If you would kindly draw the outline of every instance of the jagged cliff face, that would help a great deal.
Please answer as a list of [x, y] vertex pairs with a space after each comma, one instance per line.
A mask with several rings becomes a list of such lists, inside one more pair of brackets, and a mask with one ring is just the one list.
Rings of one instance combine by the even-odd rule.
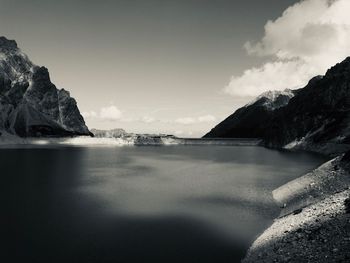
[[[204, 137], [255, 137], [263, 139], [266, 146], [273, 147], [300, 148], [329, 154], [343, 152], [350, 149], [350, 58], [348, 58], [328, 70], [325, 76], [318, 76], [309, 81], [307, 86], [299, 90], [293, 91], [293, 96], [283, 99], [284, 103], [278, 107], [269, 107], [265, 106], [281, 99], [275, 96], [271, 99], [264, 96], [252, 104], [250, 104], [238, 110], [217, 126]], [[268, 100], [267, 104], [261, 100]]]
[[0, 37], [0, 132], [1, 130], [24, 137], [31, 136], [58, 136], [81, 135], [91, 135], [79, 111], [75, 100], [69, 96], [69, 92], [63, 89], [59, 90], [56, 87], [50, 80], [49, 73], [45, 67], [41, 67], [34, 65], [22, 51], [17, 46], [15, 41]]

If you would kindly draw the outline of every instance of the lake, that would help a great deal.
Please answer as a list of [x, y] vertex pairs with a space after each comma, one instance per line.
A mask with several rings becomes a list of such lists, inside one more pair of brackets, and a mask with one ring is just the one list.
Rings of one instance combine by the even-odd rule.
[[0, 149], [1, 191], [5, 200], [1, 215], [2, 238], [7, 243], [1, 247], [6, 250], [2, 255], [10, 258], [4, 262], [19, 261], [26, 262], [239, 262], [252, 242], [279, 214], [279, 207], [273, 202], [271, 190], [315, 168], [323, 162], [326, 158], [311, 154], [269, 150], [261, 147], [217, 146], [173, 146], [73, 147], [48, 145], [34, 148], [10, 149]]

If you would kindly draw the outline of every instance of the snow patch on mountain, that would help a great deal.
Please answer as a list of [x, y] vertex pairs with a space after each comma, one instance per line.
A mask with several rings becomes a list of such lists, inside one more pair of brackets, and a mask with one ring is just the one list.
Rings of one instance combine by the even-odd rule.
[[294, 97], [294, 93], [291, 89], [286, 89], [282, 91], [275, 91], [277, 90], [272, 91], [268, 91], [263, 93], [256, 98], [245, 106], [246, 107], [250, 106], [257, 103], [260, 106], [262, 106], [268, 109], [273, 111], [273, 110], [286, 106], [289, 102], [290, 99]]

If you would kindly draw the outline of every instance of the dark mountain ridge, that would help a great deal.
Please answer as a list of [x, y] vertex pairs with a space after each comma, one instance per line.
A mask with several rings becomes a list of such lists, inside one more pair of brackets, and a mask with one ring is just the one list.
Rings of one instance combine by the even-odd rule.
[[[319, 76], [312, 78], [305, 87], [297, 90], [291, 91], [287, 97], [285, 93], [276, 92], [273, 97], [262, 94], [255, 102], [247, 105], [239, 109], [226, 119], [215, 127], [203, 137], [250, 137], [261, 138], [265, 146], [276, 148], [297, 148], [330, 154], [335, 154], [350, 149], [350, 56], [342, 62], [337, 64], [328, 70], [324, 76]], [[281, 105], [277, 107], [266, 106], [275, 104]]]

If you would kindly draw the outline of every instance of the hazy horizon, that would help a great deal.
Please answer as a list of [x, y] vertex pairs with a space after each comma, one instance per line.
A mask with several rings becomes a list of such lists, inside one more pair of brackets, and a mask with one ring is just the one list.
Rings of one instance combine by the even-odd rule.
[[76, 100], [89, 128], [107, 129], [122, 128], [130, 132], [147, 133], [168, 133], [186, 137], [200, 137], [239, 107], [243, 105], [262, 92], [271, 89], [297, 88], [304, 84], [311, 76], [324, 73], [325, 69], [344, 58], [350, 51], [347, 45], [350, 21], [346, 13], [348, 3], [344, 1], [313, 0], [299, 1], [295, 0], [237, 1], [221, 0], [217, 1], [197, 0], [166, 1], [162, 0], [135, 1], [48, 1], [0, 0], [0, 35], [16, 40], [19, 46], [35, 64], [46, 66], [49, 70], [52, 81], [59, 88], [66, 88]]

